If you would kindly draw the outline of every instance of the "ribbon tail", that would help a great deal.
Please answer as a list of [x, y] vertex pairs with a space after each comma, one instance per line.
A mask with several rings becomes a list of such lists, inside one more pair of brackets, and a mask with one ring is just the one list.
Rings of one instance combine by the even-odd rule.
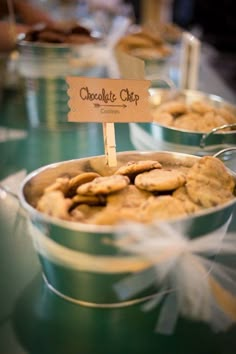
[[226, 235], [225, 236], [221, 245], [220, 252], [222, 254], [236, 254], [236, 237], [235, 233], [229, 233]]
[[118, 282], [114, 285], [114, 289], [118, 296], [120, 300], [125, 300], [129, 299], [138, 294], [146, 289], [150, 286], [153, 285], [156, 280], [156, 275], [153, 269], [149, 268], [145, 270], [136, 274], [131, 275], [122, 279], [122, 280]]
[[224, 311], [223, 309], [219, 308], [218, 304], [214, 301], [212, 301], [211, 312], [212, 312], [211, 317], [211, 327], [213, 331], [218, 332], [226, 331], [232, 324], [233, 322], [229, 317]]
[[208, 322], [210, 318], [210, 299], [211, 301], [210, 289], [207, 277], [207, 273], [204, 267], [201, 263], [201, 258], [190, 254], [185, 254], [180, 258], [175, 269], [175, 273], [173, 272], [171, 276], [171, 283], [176, 282], [177, 291], [180, 314], [185, 317], [190, 318], [194, 320]]
[[222, 287], [220, 283], [218, 282], [210, 275], [209, 278], [209, 284], [212, 291], [212, 295], [213, 295], [216, 302], [221, 309], [230, 317], [232, 321], [236, 321], [236, 296], [232, 295], [229, 291]]
[[227, 330], [232, 324], [236, 319], [236, 299], [235, 295], [236, 293], [236, 273], [235, 269], [230, 268], [222, 264], [220, 264], [215, 261], [208, 260], [202, 258], [203, 265], [208, 268], [207, 277], [211, 293], [211, 311], [210, 324], [212, 329], [217, 332]]
[[177, 322], [179, 310], [178, 308], [177, 293], [173, 292], [167, 296], [161, 310], [157, 324], [154, 331], [161, 334], [170, 335], [174, 332], [174, 330]]
[[163, 298], [166, 294], [169, 294], [170, 290], [167, 290], [167, 288], [163, 286], [159, 292], [151, 299], [145, 303], [142, 307], [142, 310], [145, 312], [147, 312], [151, 310], [159, 305]]
[[[228, 244], [228, 235], [226, 235], [226, 233], [229, 227], [230, 223], [232, 219], [232, 214], [231, 214], [227, 221], [220, 227], [207, 235], [204, 235], [192, 240], [191, 239], [190, 251], [194, 253], [204, 253], [208, 254], [212, 253], [214, 254], [219, 253], [226, 244]], [[232, 253], [232, 248], [230, 248], [226, 246], [226, 249], [230, 249]], [[234, 246], [235, 244], [235, 237], [234, 239]]]
[[220, 283], [222, 287], [226, 289], [232, 294], [236, 295], [236, 269], [230, 267], [223, 264], [219, 263], [215, 260], [214, 261], [201, 258], [202, 263], [205, 267], [207, 270], [207, 275], [209, 274]]

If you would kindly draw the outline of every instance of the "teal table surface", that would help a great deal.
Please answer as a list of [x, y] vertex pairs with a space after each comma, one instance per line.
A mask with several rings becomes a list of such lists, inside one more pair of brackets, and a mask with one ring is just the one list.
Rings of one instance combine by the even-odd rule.
[[[0, 354], [152, 354], [236, 354], [236, 325], [231, 326], [226, 332], [215, 333], [207, 324], [179, 318], [175, 331], [170, 335], [159, 334], [154, 331], [158, 315], [158, 308], [148, 312], [144, 312], [139, 303], [125, 308], [99, 309], [85, 307], [68, 302], [60, 298], [50, 291], [43, 281], [41, 267], [30, 236], [27, 230], [26, 221], [21, 212], [18, 202], [11, 196], [3, 193], [0, 199]], [[23, 93], [19, 90], [5, 93], [1, 103], [0, 120], [1, 135], [0, 146], [0, 181], [20, 171], [27, 173], [41, 166], [54, 162], [102, 154], [104, 150], [101, 124], [89, 123], [71, 123], [71, 128], [61, 130], [31, 129], [28, 125]], [[129, 138], [129, 125], [125, 124], [115, 124], [117, 151], [135, 150]], [[235, 210], [230, 228], [234, 232], [236, 231]]]

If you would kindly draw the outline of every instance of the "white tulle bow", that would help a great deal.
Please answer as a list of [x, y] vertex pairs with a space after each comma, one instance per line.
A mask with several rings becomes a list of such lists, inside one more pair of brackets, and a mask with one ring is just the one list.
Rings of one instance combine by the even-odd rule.
[[215, 331], [226, 330], [236, 319], [236, 270], [225, 263], [236, 253], [236, 234], [227, 233], [230, 218], [223, 226], [206, 235], [192, 239], [185, 235], [182, 229], [167, 223], [161, 223], [150, 226], [129, 223], [121, 227], [117, 236], [116, 245], [129, 252], [149, 259], [153, 267], [134, 273], [115, 284], [115, 289], [121, 299], [126, 300], [136, 295], [151, 285], [156, 284], [157, 294], [141, 306], [145, 312], [159, 306], [159, 312], [156, 331], [167, 334], [172, 334], [179, 316], [193, 320], [207, 322]]

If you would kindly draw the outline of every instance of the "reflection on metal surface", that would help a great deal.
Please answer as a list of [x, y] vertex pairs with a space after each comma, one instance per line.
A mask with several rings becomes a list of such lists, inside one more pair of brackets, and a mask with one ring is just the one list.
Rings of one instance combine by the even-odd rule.
[[75, 125], [72, 125], [67, 122], [67, 115], [69, 108], [67, 104], [68, 98], [65, 77], [69, 75], [99, 77], [104, 74], [104, 64], [101, 54], [102, 48], [98, 45], [93, 44], [85, 45], [56, 44], [19, 41], [19, 71], [25, 82], [25, 92], [29, 123], [31, 127], [36, 128], [41, 126], [50, 129], [75, 129]]

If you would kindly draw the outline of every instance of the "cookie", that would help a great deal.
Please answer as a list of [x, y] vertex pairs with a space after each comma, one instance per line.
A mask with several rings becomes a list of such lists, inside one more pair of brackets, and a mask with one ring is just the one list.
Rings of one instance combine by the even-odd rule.
[[56, 178], [56, 181], [47, 187], [45, 188], [44, 193], [48, 193], [49, 192], [58, 190], [62, 192], [64, 195], [68, 192], [69, 186], [69, 178], [67, 177], [58, 177], [60, 178]]
[[124, 207], [121, 209], [116, 208], [112, 206], [109, 205], [106, 207], [100, 212], [94, 215], [94, 217], [90, 218], [88, 221], [89, 223], [99, 225], [113, 225], [126, 221], [132, 221], [141, 222], [140, 216], [140, 212], [139, 208], [130, 208]]
[[85, 204], [80, 204], [82, 205], [79, 205], [71, 211], [70, 216], [71, 214], [71, 220], [75, 221], [79, 221], [85, 223], [91, 222], [89, 220], [95, 215], [97, 215], [100, 211], [104, 209], [104, 207], [98, 206], [93, 206]]
[[[208, 102], [203, 99], [196, 100], [192, 102], [188, 102], [188, 97], [186, 97], [186, 101], [181, 101], [181, 95], [177, 98], [172, 100], [166, 101], [161, 104], [154, 106], [152, 110], [153, 121], [157, 122], [165, 126], [172, 127], [180, 130], [184, 130], [194, 132], [206, 133], [216, 128], [224, 125], [236, 123], [236, 112], [227, 105], [220, 107], [213, 102]], [[221, 131], [230, 131], [234, 127], [230, 127]]]
[[170, 125], [174, 124], [174, 120], [173, 116], [169, 113], [165, 112], [161, 112], [155, 111], [153, 113], [152, 111], [153, 121], [156, 122], [157, 122], [162, 125], [167, 126], [172, 126]]
[[191, 200], [188, 194], [185, 186], [182, 186], [174, 191], [172, 195], [175, 198], [181, 201], [186, 212], [189, 214], [196, 212], [202, 209], [202, 207]]
[[199, 129], [199, 121], [201, 117], [199, 114], [195, 113], [190, 113], [182, 115], [181, 116], [174, 120], [173, 125], [175, 128], [183, 130], [194, 131], [198, 131]]
[[179, 41], [180, 41], [182, 33], [183, 30], [177, 25], [173, 23], [164, 22], [166, 23], [164, 23], [159, 24], [159, 26], [160, 32], [163, 38], [168, 42], [172, 43], [176, 43]]
[[143, 36], [136, 35], [130, 34], [132, 35], [126, 35], [126, 36], [121, 38], [117, 44], [117, 47], [126, 51], [132, 50], [134, 48], [147, 48], [151, 46], [152, 46], [152, 41], [149, 39]]
[[161, 46], [149, 48], [137, 48], [130, 50], [130, 54], [131, 54], [144, 60], [147, 60], [160, 59], [170, 55], [171, 53], [171, 49], [167, 46], [161, 45]]
[[91, 35], [91, 31], [85, 27], [82, 26], [78, 24], [74, 24], [70, 30], [70, 33], [78, 35], [90, 36]]
[[45, 30], [38, 34], [38, 41], [42, 42], [51, 43], [64, 43], [66, 39], [66, 36], [61, 33], [49, 29], [45, 29]]
[[65, 198], [63, 193], [62, 192], [58, 190], [54, 190], [46, 193], [40, 198], [37, 204], [37, 208], [38, 210], [47, 214], [51, 216], [63, 219], [69, 219], [69, 208], [71, 207], [72, 203], [71, 199], [67, 198]]
[[118, 192], [114, 193], [111, 194], [107, 196], [107, 205], [116, 207], [117, 209], [126, 208], [134, 208], [138, 207], [146, 200], [152, 195], [148, 192], [143, 190], [138, 189], [136, 186], [132, 185], [128, 185], [127, 187]]
[[157, 220], [163, 220], [175, 218], [175, 217], [187, 215], [187, 213], [181, 201], [169, 195], [165, 196], [159, 196], [155, 197], [153, 196], [148, 199], [142, 206], [140, 214], [141, 214], [141, 218], [146, 222], [151, 222]]
[[87, 195], [95, 195], [102, 194], [106, 195], [112, 193], [113, 193], [124, 188], [128, 185], [130, 181], [128, 177], [127, 176], [117, 175], [111, 175], [113, 176], [103, 177], [98, 177], [93, 180], [93, 181], [86, 183], [82, 185], [77, 188], [77, 192], [78, 194]]
[[91, 205], [105, 205], [106, 203], [106, 201], [104, 197], [99, 195], [82, 195], [76, 194], [72, 199], [73, 206], [74, 205], [84, 204]]
[[85, 183], [87, 183], [91, 181], [95, 178], [100, 176], [98, 173], [94, 172], [84, 172], [70, 179], [68, 185], [68, 189], [67, 194], [68, 196], [72, 196], [75, 195], [77, 188], [81, 185]]
[[139, 38], [143, 38], [153, 44], [151, 45], [157, 46], [161, 46], [159, 45], [163, 44], [163, 40], [158, 32], [151, 30], [146, 27], [146, 28], [143, 27], [141, 31], [138, 32], [133, 34], [133, 36]]
[[228, 201], [234, 197], [233, 192], [234, 192], [235, 184], [233, 177], [230, 175], [225, 166], [220, 160], [212, 156], [205, 156], [200, 159], [193, 166], [189, 171], [187, 175], [186, 187], [188, 195], [193, 202], [199, 204], [204, 207], [211, 207], [219, 205], [224, 203]]
[[204, 114], [208, 112], [213, 112], [215, 111], [214, 107], [210, 104], [201, 100], [202, 101], [198, 100], [197, 101], [193, 101], [190, 105], [190, 109], [194, 112], [201, 114]]
[[214, 128], [222, 126], [227, 124], [227, 121], [221, 116], [213, 112], [209, 112], [205, 114], [204, 115], [201, 120], [198, 121], [198, 131], [204, 132], [208, 132], [214, 129]]
[[168, 191], [173, 190], [180, 187], [185, 184], [186, 179], [184, 173], [179, 170], [169, 169], [155, 169], [138, 175], [137, 175], [134, 182], [137, 187], [141, 189], [153, 192], [164, 191]]
[[175, 100], [177, 101], [172, 100], [174, 101], [169, 101], [161, 104], [158, 108], [158, 111], [161, 112], [166, 112], [170, 114], [175, 117], [179, 116], [180, 115], [185, 114], [187, 111], [187, 105], [183, 102]]
[[236, 114], [235, 114], [228, 109], [223, 107], [218, 109], [218, 114], [222, 117], [224, 118], [227, 123], [228, 124], [232, 124], [236, 123]]
[[140, 173], [154, 169], [158, 169], [162, 167], [162, 166], [158, 161], [148, 160], [143, 160], [139, 161], [131, 161], [124, 165], [119, 168], [115, 173], [115, 174], [126, 175], [129, 177], [134, 176]]

